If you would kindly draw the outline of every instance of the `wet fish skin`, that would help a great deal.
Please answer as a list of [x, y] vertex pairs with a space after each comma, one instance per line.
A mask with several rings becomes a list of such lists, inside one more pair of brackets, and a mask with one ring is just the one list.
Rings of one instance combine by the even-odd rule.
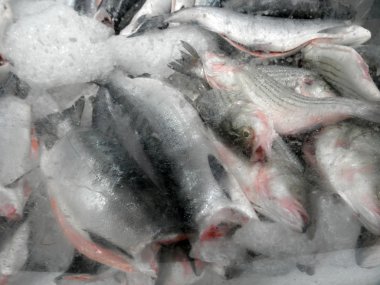
[[319, 172], [326, 181], [329, 189], [342, 197], [342, 198], [358, 216], [361, 223], [370, 231], [376, 234], [380, 234], [380, 206], [377, 176], [379, 161], [379, 154], [377, 148], [377, 143], [380, 135], [369, 128], [347, 123], [342, 123], [338, 125], [325, 128], [317, 137], [315, 143], [315, 159], [314, 163]]
[[96, 19], [114, 28], [116, 33], [119, 34], [122, 29], [130, 22], [134, 15], [141, 7], [146, 0], [102, 0], [98, 6], [98, 10], [95, 15]]
[[319, 72], [327, 81], [339, 91], [342, 96], [349, 97], [354, 99], [376, 101], [380, 100], [380, 92], [374, 83], [370, 75], [368, 66], [364, 60], [353, 48], [336, 45], [320, 43], [312, 43], [302, 51], [304, 60], [313, 68]]
[[[132, 38], [116, 37], [109, 39], [110, 50], [114, 55], [115, 60], [119, 66], [129, 74], [133, 76], [139, 76], [145, 73], [151, 74], [153, 78], [166, 78], [174, 72], [167, 65], [176, 58], [180, 56], [181, 39], [193, 45], [196, 50], [201, 53], [207, 50], [216, 50], [217, 46], [214, 35], [198, 27], [182, 25], [181, 26], [152, 32], [148, 32]], [[131, 49], [135, 52], [130, 53]]]
[[146, 78], [130, 79], [119, 72], [114, 74], [107, 86], [114, 99], [123, 104], [132, 126], [138, 134], [140, 142], [143, 146], [158, 175], [162, 175], [166, 178], [163, 187], [171, 190], [173, 195], [185, 209], [185, 216], [188, 226], [197, 231], [200, 239], [210, 239], [224, 234], [237, 225], [244, 223], [255, 215], [234, 179], [228, 175], [218, 161], [216, 153], [213, 146], [207, 137], [203, 126], [196, 112], [179, 92], [157, 80]]
[[171, 11], [171, 13], [178, 11], [184, 8], [190, 8], [194, 6], [195, 2], [195, 0], [172, 0]]
[[[98, 131], [91, 129], [78, 129], [70, 132], [60, 140], [48, 151], [42, 157], [41, 168], [48, 181], [49, 196], [52, 201], [54, 212], [64, 230], [65, 234], [76, 247], [81, 252], [88, 256], [89, 252], [89, 246], [93, 243], [109, 249], [113, 254], [124, 260], [123, 262], [112, 257], [106, 260], [107, 250], [100, 251], [99, 255], [89, 256], [97, 261], [122, 270], [133, 270], [134, 267], [150, 275], [155, 276], [154, 259], [151, 265], [144, 264], [141, 254], [154, 258], [155, 253], [153, 243], [161, 239], [166, 240], [180, 233], [178, 222], [168, 206], [167, 200], [148, 178], [143, 173], [136, 163], [117, 142], [105, 137]], [[64, 167], [68, 162], [71, 167]], [[103, 218], [96, 220], [95, 216]], [[142, 258], [142, 264], [138, 261]]]
[[126, 27], [121, 30], [120, 35], [129, 36], [133, 34], [137, 31], [139, 27], [146, 19], [162, 15], [169, 13], [172, 1], [168, 0], [146, 0], [140, 10], [135, 14], [130, 22]]
[[308, 214], [304, 208], [306, 196], [305, 192], [308, 186], [303, 177], [303, 169], [298, 161], [295, 157], [279, 138], [277, 138], [273, 152], [268, 162], [251, 164], [246, 161], [232, 152], [222, 144], [217, 142], [216, 143], [222, 162], [238, 181], [247, 197], [252, 203], [255, 210], [272, 220], [277, 222], [293, 230], [303, 232], [309, 221]]
[[332, 89], [332, 88], [320, 75], [313, 71], [308, 69], [288, 66], [272, 65], [257, 65], [251, 68], [257, 68], [258, 70], [265, 73], [270, 76], [283, 85], [288, 87], [292, 89], [297, 93], [304, 96], [317, 98], [332, 97], [336, 96], [336, 91]]
[[289, 52], [294, 50], [294, 54], [301, 47], [313, 40], [320, 39], [331, 41], [333, 43], [349, 45], [358, 45], [366, 41], [370, 38], [370, 32], [362, 27], [354, 25], [348, 25], [341, 21], [327, 20], [308, 20], [284, 19], [246, 15], [234, 12], [230, 10], [210, 7], [193, 7], [195, 8], [184, 9], [175, 13], [168, 17], [167, 22], [191, 23], [195, 23], [209, 30], [217, 33], [234, 42], [247, 47], [252, 48], [257, 51], [282, 52]]

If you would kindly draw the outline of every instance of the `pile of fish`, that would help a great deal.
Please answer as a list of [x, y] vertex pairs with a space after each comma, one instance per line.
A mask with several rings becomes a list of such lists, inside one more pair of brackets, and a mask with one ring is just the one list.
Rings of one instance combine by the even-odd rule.
[[278, 1], [202, 0], [49, 0], [0, 0], [0, 284], [157, 284], [291, 284], [376, 284], [380, 278], [380, 134], [379, 47], [364, 44], [371, 39], [371, 32], [362, 26], [375, 1], [321, 0]]

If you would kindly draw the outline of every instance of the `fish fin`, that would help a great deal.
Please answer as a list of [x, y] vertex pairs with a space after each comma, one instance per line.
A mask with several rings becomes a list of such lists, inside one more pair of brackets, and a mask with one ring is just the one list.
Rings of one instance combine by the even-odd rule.
[[200, 57], [198, 53], [190, 44], [186, 42], [181, 40], [182, 47], [186, 50], [185, 51], [181, 50], [181, 58], [172, 62], [168, 64], [168, 67], [178, 72], [186, 75], [198, 77], [203, 78], [204, 76], [203, 68], [203, 64]]
[[131, 259], [133, 259], [133, 256], [129, 253], [123, 249], [114, 244], [110, 241], [103, 237], [102, 237], [95, 233], [91, 232], [87, 230], [84, 230], [89, 236], [91, 240], [95, 243], [100, 245], [105, 248], [115, 251], [117, 251]]
[[[138, 24], [136, 28], [130, 32], [132, 33], [126, 37], [130, 38], [144, 34], [146, 32], [152, 31], [158, 29], [158, 30], [162, 30], [168, 28], [169, 24], [165, 21], [168, 16], [167, 14], [162, 14], [164, 15], [160, 15], [151, 17], [147, 17], [146, 15], [142, 15], [142, 16], [138, 18], [137, 23]], [[121, 31], [121, 35], [123, 35], [122, 33]]]
[[[80, 125], [81, 119], [85, 104], [85, 99], [82, 95], [72, 106], [66, 109], [61, 112], [50, 114], [43, 118], [35, 122], [35, 127], [36, 133], [39, 139], [44, 142], [47, 149], [50, 149], [55, 143], [58, 140], [75, 127]], [[70, 127], [67, 126], [70, 125]]]

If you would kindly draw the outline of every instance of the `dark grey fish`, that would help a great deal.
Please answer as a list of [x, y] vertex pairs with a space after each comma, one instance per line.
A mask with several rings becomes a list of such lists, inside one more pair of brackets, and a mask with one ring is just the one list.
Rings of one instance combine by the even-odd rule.
[[187, 223], [190, 227], [199, 231], [199, 239], [210, 239], [220, 235], [226, 234], [232, 229], [248, 220], [254, 216], [252, 209], [237, 184], [224, 169], [219, 162], [212, 143], [207, 139], [205, 131], [196, 111], [185, 100], [179, 92], [157, 80], [145, 78], [130, 79], [119, 72], [113, 75], [110, 82], [107, 86], [113, 99], [124, 109], [124, 119], [128, 119], [153, 167], [156, 175], [164, 177], [164, 188], [171, 189], [173, 197], [176, 197], [184, 209]]
[[128, 24], [132, 19], [135, 14], [139, 11], [143, 4], [144, 4], [145, 0], [102, 0], [98, 6], [98, 10], [95, 16], [95, 18], [109, 26], [113, 27], [117, 35], [118, 33], [128, 25]]

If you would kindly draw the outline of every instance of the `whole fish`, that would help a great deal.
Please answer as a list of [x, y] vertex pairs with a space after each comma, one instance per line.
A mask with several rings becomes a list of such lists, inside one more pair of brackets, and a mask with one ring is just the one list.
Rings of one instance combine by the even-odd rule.
[[[155, 255], [160, 240], [167, 242], [181, 234], [178, 216], [173, 214], [170, 204], [170, 198], [164, 196], [165, 192], [158, 189], [142, 171], [137, 164], [116, 141], [103, 135], [94, 129], [78, 129], [66, 119], [73, 113], [79, 115], [83, 109], [83, 99], [81, 99], [65, 113], [53, 114], [39, 125], [64, 125], [56, 128], [48, 127], [44, 128], [51, 131], [66, 128], [66, 132], [56, 133], [54, 141], [51, 137], [41, 159], [41, 169], [47, 180], [49, 197], [51, 201], [53, 212], [66, 236], [79, 252], [94, 260], [123, 271], [140, 270], [151, 276], [155, 276], [157, 271]], [[40, 132], [43, 126], [39, 126]], [[98, 219], [93, 217], [102, 217]]]
[[315, 153], [309, 161], [314, 165], [325, 180], [330, 190], [340, 195], [342, 198], [358, 216], [361, 223], [370, 231], [376, 234], [380, 234], [380, 207], [377, 173], [379, 166], [379, 160], [378, 143], [380, 136], [370, 128], [355, 125], [347, 123], [341, 123], [340, 125], [328, 127], [318, 134], [314, 145]]
[[[213, 32], [217, 33], [238, 49], [248, 52], [254, 55], [263, 56], [283, 56], [295, 53], [310, 42], [320, 39], [333, 43], [348, 45], [358, 45], [365, 42], [370, 39], [371, 35], [369, 31], [359, 26], [345, 23], [343, 21], [325, 20], [306, 20], [274, 18], [241, 14], [227, 9], [208, 7], [193, 7], [195, 8], [184, 9], [173, 14], [165, 20], [170, 23], [195, 23]], [[262, 52], [270, 53], [266, 55]]]
[[333, 86], [340, 92], [342, 96], [358, 99], [373, 100], [380, 100], [380, 92], [374, 83], [370, 75], [368, 66], [364, 60], [353, 48], [344, 46], [321, 43], [312, 43], [303, 49], [303, 59], [307, 62], [316, 70]]
[[137, 11], [141, 8], [145, 1], [146, 0], [102, 0], [98, 5], [98, 10], [95, 15], [95, 18], [101, 22], [112, 27], [117, 34], [130, 22]]
[[147, 0], [143, 5], [139, 11], [135, 14], [129, 24], [125, 28], [121, 30], [120, 35], [129, 36], [135, 33], [141, 24], [143, 24], [145, 20], [152, 17], [161, 15], [169, 13], [171, 8], [172, 0]]
[[[159, 30], [152, 32], [148, 32], [132, 38], [118, 37], [114, 37], [109, 39], [110, 52], [114, 55], [115, 63], [131, 75], [136, 76], [144, 74], [150, 74], [155, 77], [165, 78], [171, 75], [173, 72], [167, 65], [176, 58], [180, 56], [181, 40], [187, 41], [194, 46], [197, 51], [201, 53], [210, 50], [217, 50], [216, 38], [208, 32], [197, 27], [189, 26], [181, 26], [163, 30]], [[129, 52], [133, 50], [133, 53]]]
[[239, 182], [247, 197], [253, 205], [256, 211], [272, 220], [277, 222], [291, 229], [299, 232], [304, 231], [309, 221], [309, 217], [304, 207], [306, 196], [307, 183], [303, 177], [303, 171], [302, 166], [280, 138], [277, 138], [274, 145], [273, 152], [267, 163], [258, 163], [252, 164], [242, 159], [225, 147], [220, 143], [216, 142], [219, 154], [223, 163]]
[[[206, 79], [211, 87], [237, 93], [242, 93], [249, 97], [252, 103], [265, 114], [264, 118], [269, 121], [273, 122], [274, 131], [267, 127], [267, 133], [277, 132], [282, 135], [289, 135], [304, 132], [321, 126], [335, 123], [351, 117], [358, 117], [371, 121], [378, 122], [380, 113], [377, 105], [348, 98], [335, 97], [329, 98], [318, 98], [306, 97], [298, 94], [293, 90], [283, 85], [270, 76], [251, 65], [246, 65], [234, 61], [223, 55], [207, 52], [201, 58], [193, 48], [187, 43], [182, 43], [187, 52], [182, 52], [182, 59], [171, 63], [171, 67], [177, 71], [184, 73], [192, 72], [196, 76]], [[271, 139], [274, 137], [265, 135], [260, 141]], [[268, 140], [266, 143], [271, 146], [272, 141]]]
[[130, 79], [120, 72], [116, 72], [111, 78], [107, 86], [113, 99], [123, 110], [125, 119], [129, 121], [154, 168], [156, 174], [165, 178], [163, 187], [172, 191], [173, 199], [177, 199], [184, 209], [184, 213], [187, 224], [198, 232], [199, 240], [205, 240], [216, 238], [229, 233], [232, 229], [248, 221], [254, 214], [247, 200], [236, 182], [224, 169], [219, 163], [214, 147], [207, 137], [205, 131], [197, 113], [178, 91], [157, 80], [145, 78]]

